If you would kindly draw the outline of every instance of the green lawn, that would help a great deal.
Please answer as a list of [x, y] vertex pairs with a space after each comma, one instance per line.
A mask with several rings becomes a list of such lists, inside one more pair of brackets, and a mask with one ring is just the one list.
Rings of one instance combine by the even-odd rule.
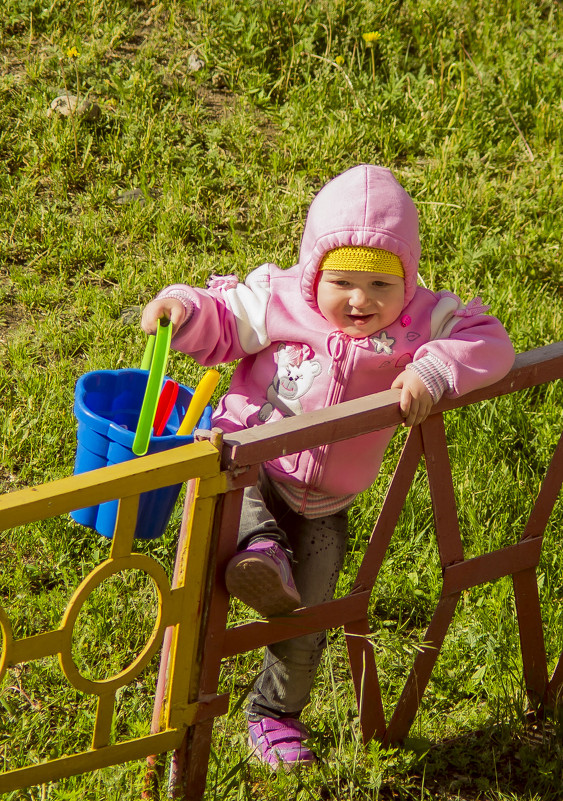
[[[74, 383], [86, 371], [139, 366], [145, 344], [138, 311], [164, 285], [177, 281], [202, 283], [212, 273], [243, 275], [266, 260], [287, 268], [295, 261], [306, 210], [313, 196], [330, 177], [360, 161], [390, 166], [419, 206], [423, 249], [420, 272], [429, 288], [449, 288], [468, 300], [478, 293], [505, 324], [518, 352], [561, 340], [563, 328], [563, 271], [561, 264], [563, 64], [560, 4], [517, 0], [319, 0], [202, 0], [4, 0], [0, 8], [0, 489], [6, 492], [72, 474], [75, 449]], [[306, 718], [323, 763], [309, 772], [274, 777], [248, 763], [240, 700], [261, 655], [252, 653], [226, 664], [221, 684], [233, 694], [233, 713], [216, 724], [207, 799], [428, 799], [558, 801], [563, 767], [562, 723], [528, 727], [511, 582], [503, 580], [465, 594], [406, 746], [385, 751], [375, 742], [363, 749], [341, 633], [334, 632]], [[558, 383], [448, 414], [446, 423], [467, 553], [478, 553], [517, 541], [561, 430], [562, 386]], [[387, 712], [392, 708], [428, 622], [441, 586], [426, 482], [420, 469], [376, 586], [372, 619]], [[57, 624], [74, 587], [108, 552], [107, 542], [64, 518], [4, 533], [0, 541], [0, 601], [21, 637]], [[0, 767], [9, 768], [87, 746], [94, 706], [69, 689], [54, 664], [45, 662], [8, 671], [0, 689]], [[115, 586], [90, 601], [98, 614], [85, 621], [83, 649], [96, 653], [92, 676], [112, 672], [145, 634], [100, 624], [112, 611], [126, 623], [132, 601]], [[128, 765], [5, 796], [9, 799], [138, 799], [143, 765]], [[563, 648], [561, 531], [563, 512], [559, 500], [546, 532], [539, 578], [550, 669]], [[359, 497], [352, 512], [353, 536], [340, 590], [349, 586], [404, 436], [399, 432], [376, 487]], [[151, 699], [131, 687], [119, 696], [130, 736], [143, 733]], [[138, 546], [170, 569], [180, 508], [163, 540]], [[69, 94], [96, 105], [98, 115], [47, 113], [54, 98]], [[203, 371], [186, 357], [173, 354], [168, 372], [193, 387]], [[146, 586], [130, 587], [148, 608], [153, 602]], [[157, 663], [152, 662], [145, 678], [154, 687]], [[228, 366], [215, 397], [228, 385]]]

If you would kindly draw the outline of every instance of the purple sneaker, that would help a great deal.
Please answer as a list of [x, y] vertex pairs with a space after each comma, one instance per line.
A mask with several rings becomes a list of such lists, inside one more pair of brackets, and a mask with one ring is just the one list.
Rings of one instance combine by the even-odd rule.
[[315, 763], [317, 758], [311, 749], [303, 743], [309, 736], [309, 732], [303, 724], [296, 719], [291, 718], [275, 719], [265, 717], [256, 722], [248, 721], [249, 737], [249, 744], [254, 750], [255, 756], [274, 771], [280, 769], [288, 771], [297, 765], [305, 765]]
[[226, 585], [230, 594], [238, 598], [267, 618], [277, 615], [287, 614], [301, 605], [301, 599], [294, 583], [288, 558], [281, 547], [270, 539], [254, 542], [247, 548], [234, 556], [227, 565], [225, 576]]

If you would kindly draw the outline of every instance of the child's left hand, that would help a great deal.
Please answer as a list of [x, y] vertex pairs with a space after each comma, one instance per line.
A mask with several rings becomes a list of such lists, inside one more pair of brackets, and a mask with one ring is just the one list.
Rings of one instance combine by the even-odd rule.
[[400, 403], [401, 412], [404, 418], [404, 426], [410, 426], [417, 425], [423, 422], [429, 414], [434, 404], [432, 397], [420, 377], [414, 371], [404, 370], [392, 383], [391, 388], [397, 388], [401, 390]]

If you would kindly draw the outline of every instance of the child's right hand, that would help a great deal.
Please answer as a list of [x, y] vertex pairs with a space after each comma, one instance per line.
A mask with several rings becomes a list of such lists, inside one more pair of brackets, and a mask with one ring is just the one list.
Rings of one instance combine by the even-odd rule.
[[421, 378], [414, 371], [404, 370], [392, 383], [391, 388], [397, 388], [401, 390], [400, 403], [401, 413], [405, 419], [403, 425], [408, 427], [420, 424], [427, 418], [431, 411], [434, 404], [432, 397]]
[[172, 336], [173, 338], [184, 321], [186, 314], [185, 307], [179, 299], [172, 297], [167, 298], [155, 299], [148, 304], [143, 311], [141, 321], [141, 328], [148, 334], [155, 334], [157, 329], [158, 320], [164, 318], [169, 319], [172, 326]]

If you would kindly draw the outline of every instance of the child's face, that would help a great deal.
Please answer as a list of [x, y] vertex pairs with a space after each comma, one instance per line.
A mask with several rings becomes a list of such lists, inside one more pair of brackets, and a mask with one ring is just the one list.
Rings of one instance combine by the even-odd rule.
[[404, 305], [404, 281], [401, 277], [384, 273], [359, 271], [324, 270], [320, 272], [320, 277], [317, 286], [317, 304], [323, 316], [340, 330], [352, 337], [359, 338], [370, 336], [394, 322], [400, 314]]

